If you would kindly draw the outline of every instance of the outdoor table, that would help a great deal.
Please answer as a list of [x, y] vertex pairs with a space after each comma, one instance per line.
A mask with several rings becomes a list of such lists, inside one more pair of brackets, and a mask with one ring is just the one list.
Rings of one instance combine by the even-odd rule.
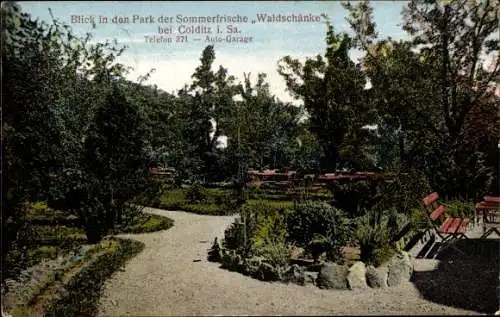
[[[490, 235], [494, 231], [500, 235], [499, 228], [496, 228], [500, 225], [496, 221], [496, 217], [495, 212], [500, 210], [500, 197], [492, 196], [485, 196], [483, 201], [475, 205], [478, 211], [482, 211], [483, 225], [483, 234], [481, 238], [485, 238]], [[494, 224], [491, 228], [487, 229], [487, 223], [492, 223]]]

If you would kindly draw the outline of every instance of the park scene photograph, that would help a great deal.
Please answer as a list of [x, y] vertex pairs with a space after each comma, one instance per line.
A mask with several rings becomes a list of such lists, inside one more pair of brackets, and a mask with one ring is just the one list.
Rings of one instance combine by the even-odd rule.
[[1, 311], [2, 317], [79, 316], [470, 315], [500, 315], [500, 2], [491, 0], [433, 0], [361, 1], [143, 1], [2, 1], [1, 188]]

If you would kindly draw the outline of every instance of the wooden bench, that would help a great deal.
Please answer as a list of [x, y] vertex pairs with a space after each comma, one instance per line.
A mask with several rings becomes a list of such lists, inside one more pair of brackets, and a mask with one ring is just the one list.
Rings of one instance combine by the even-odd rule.
[[438, 203], [439, 196], [437, 192], [434, 192], [423, 199], [422, 203], [426, 210], [433, 210], [430, 215], [430, 218], [433, 224], [435, 233], [441, 240], [439, 250], [441, 251], [449, 247], [451, 247], [463, 254], [464, 252], [454, 246], [454, 241], [460, 239], [468, 239], [466, 235], [467, 229], [469, 222], [469, 218], [449, 217], [445, 216], [446, 208]]

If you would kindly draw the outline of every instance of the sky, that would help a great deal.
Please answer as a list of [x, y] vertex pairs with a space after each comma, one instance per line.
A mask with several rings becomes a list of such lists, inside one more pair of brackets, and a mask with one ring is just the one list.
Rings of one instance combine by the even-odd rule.
[[[323, 18], [318, 22], [259, 22], [257, 16], [290, 15], [316, 16], [327, 15], [336, 31], [351, 32], [345, 18], [346, 12], [338, 1], [222, 1], [188, 2], [178, 1], [168, 2], [126, 1], [92, 2], [48, 1], [26, 2], [20, 1], [21, 8], [36, 18], [49, 22], [51, 19], [48, 8], [52, 10], [54, 17], [70, 25], [74, 33], [83, 36], [88, 32], [92, 33], [95, 42], [117, 39], [118, 43], [128, 47], [119, 61], [134, 69], [128, 76], [133, 81], [155, 68], [149, 82], [168, 92], [174, 92], [191, 82], [191, 76], [198, 65], [202, 50], [208, 45], [214, 44], [216, 58], [213, 67], [223, 66], [240, 81], [244, 80], [243, 73], [251, 73], [252, 82], [256, 82], [258, 72], [265, 72], [272, 92], [283, 101], [295, 102], [286, 90], [285, 82], [277, 72], [277, 63], [280, 58], [289, 55], [301, 60], [324, 53], [326, 29]], [[401, 30], [401, 11], [406, 1], [373, 1], [374, 18], [380, 38], [390, 36], [395, 39], [407, 38], [405, 32]], [[248, 18], [247, 23], [238, 21], [203, 23], [190, 22], [191, 17], [213, 17], [218, 15], [233, 17], [237, 15]], [[210, 28], [211, 33], [195, 34], [187, 33], [197, 27], [205, 27], [204, 33]], [[249, 42], [227, 42], [227, 37], [243, 39], [253, 37]], [[163, 37], [163, 43], [147, 43], [154, 37]], [[354, 51], [351, 56], [354, 61], [360, 57], [360, 53]], [[159, 27], [170, 32], [166, 34], [159, 34]], [[112, 23], [115, 17], [120, 19], [122, 23]], [[89, 22], [92, 17], [95, 22], [95, 27], [90, 23], [77, 22]], [[107, 18], [107, 23], [101, 23], [101, 17]], [[228, 26], [231, 26], [232, 33], [228, 33]], [[216, 37], [219, 42], [211, 43]]]

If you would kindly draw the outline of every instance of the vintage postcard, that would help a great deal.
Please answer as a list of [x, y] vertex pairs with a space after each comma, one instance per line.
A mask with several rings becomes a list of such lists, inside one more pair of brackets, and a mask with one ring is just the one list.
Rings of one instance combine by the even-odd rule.
[[339, 315], [500, 314], [499, 244], [500, 240], [500, 105], [499, 2], [491, 0], [429, 0], [361, 1], [2, 1], [2, 113], [2, 317], [12, 316]]

